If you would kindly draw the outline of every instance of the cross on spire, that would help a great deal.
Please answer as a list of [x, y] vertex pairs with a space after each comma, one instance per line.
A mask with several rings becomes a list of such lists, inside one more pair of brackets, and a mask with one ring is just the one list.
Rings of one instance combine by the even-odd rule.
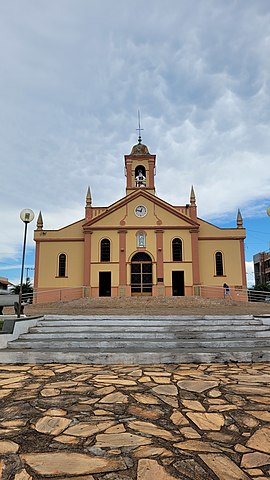
[[140, 119], [140, 112], [138, 109], [138, 127], [140, 127], [136, 129], [139, 133], [138, 141], [140, 145], [142, 140], [141, 135], [141, 131], [145, 129], [141, 128]]

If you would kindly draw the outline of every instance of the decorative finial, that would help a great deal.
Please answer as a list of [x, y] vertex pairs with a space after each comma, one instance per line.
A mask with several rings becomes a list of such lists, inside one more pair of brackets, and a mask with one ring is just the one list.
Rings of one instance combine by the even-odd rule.
[[90, 186], [88, 186], [88, 188], [86, 198], [86, 207], [91, 207], [92, 201], [90, 189]]
[[141, 128], [140, 119], [140, 112], [138, 109], [138, 126], [139, 128], [135, 130], [139, 131], [138, 143], [141, 144], [142, 140], [141, 135], [141, 131], [145, 129]]
[[196, 205], [196, 199], [194, 191], [193, 184], [191, 188], [190, 199], [190, 204], [192, 205]]
[[241, 209], [238, 209], [237, 220], [237, 228], [243, 228], [243, 221], [242, 216], [240, 210]]
[[43, 220], [41, 211], [40, 210], [39, 215], [37, 221], [37, 230], [42, 230], [43, 228]]

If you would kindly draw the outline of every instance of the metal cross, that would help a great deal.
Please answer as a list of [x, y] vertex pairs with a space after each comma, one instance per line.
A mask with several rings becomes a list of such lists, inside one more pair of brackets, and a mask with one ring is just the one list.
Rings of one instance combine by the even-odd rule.
[[139, 131], [138, 143], [139, 142], [140, 144], [142, 140], [141, 135], [141, 131], [145, 129], [141, 128], [140, 119], [140, 112], [138, 109], [138, 126], [139, 128], [135, 130]]

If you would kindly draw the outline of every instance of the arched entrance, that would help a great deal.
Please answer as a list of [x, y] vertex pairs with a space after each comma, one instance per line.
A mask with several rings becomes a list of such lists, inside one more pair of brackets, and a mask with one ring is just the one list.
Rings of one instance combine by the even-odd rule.
[[134, 255], [131, 260], [131, 295], [133, 296], [137, 295], [138, 296], [142, 295], [151, 296], [152, 294], [152, 260], [150, 256], [144, 252], [139, 252]]

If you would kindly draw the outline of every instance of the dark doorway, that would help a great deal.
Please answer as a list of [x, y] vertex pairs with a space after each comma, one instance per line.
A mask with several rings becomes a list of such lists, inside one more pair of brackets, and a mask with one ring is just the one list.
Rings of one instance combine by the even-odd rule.
[[182, 271], [172, 271], [172, 295], [175, 296], [183, 296], [185, 295], [184, 288], [184, 272]]
[[102, 297], [106, 296], [109, 297], [111, 296], [111, 272], [99, 272], [99, 296]]
[[152, 260], [150, 256], [144, 252], [136, 253], [132, 258], [131, 263], [131, 295], [133, 296], [137, 295], [138, 296], [145, 295], [152, 296]]

